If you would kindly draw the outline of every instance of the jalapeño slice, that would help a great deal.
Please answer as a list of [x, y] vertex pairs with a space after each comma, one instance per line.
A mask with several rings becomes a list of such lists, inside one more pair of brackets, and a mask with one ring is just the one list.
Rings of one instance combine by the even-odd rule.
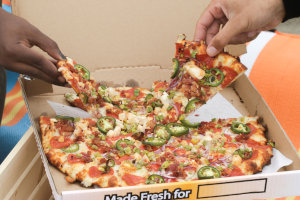
[[244, 159], [248, 159], [252, 157], [253, 151], [249, 149], [240, 149], [236, 150], [241, 158]]
[[219, 86], [223, 81], [224, 79], [224, 75], [222, 71], [216, 68], [212, 68], [212, 69], [206, 71], [206, 73], [205, 77], [206, 81], [205, 84], [210, 86], [215, 87]]
[[188, 120], [184, 118], [186, 117], [184, 115], [180, 115], [179, 119], [182, 124], [187, 127], [192, 128], [196, 128], [200, 126], [200, 123], [192, 123]]
[[177, 137], [187, 134], [189, 132], [189, 128], [186, 127], [181, 124], [177, 123], [170, 123], [166, 125], [167, 129], [172, 136], [176, 136]]
[[234, 133], [238, 134], [243, 133], [241, 134], [246, 134], [250, 133], [251, 129], [250, 131], [250, 127], [245, 124], [238, 122], [236, 122], [231, 125], [231, 129]]
[[162, 124], [158, 124], [154, 127], [153, 131], [154, 129], [153, 133], [154, 131], [154, 136], [160, 138], [167, 140], [169, 140], [171, 136], [171, 135], [168, 131], [166, 126]]
[[217, 168], [210, 166], [204, 166], [199, 169], [197, 174], [199, 179], [209, 179], [218, 178], [222, 175], [220, 175], [220, 171]]
[[148, 103], [148, 101], [154, 97], [152, 94], [147, 94], [145, 98], [145, 102]]
[[163, 177], [159, 175], [155, 174], [151, 174], [153, 175], [150, 175], [146, 181], [146, 184], [150, 184], [163, 183], [165, 182]]
[[103, 96], [103, 100], [107, 102], [108, 103], [112, 103], [112, 102], [111, 98], [107, 96]]
[[83, 104], [87, 104], [88, 100], [88, 97], [86, 93], [79, 93], [78, 95]]
[[66, 116], [61, 116], [59, 115], [54, 118], [59, 119], [67, 120], [74, 121], [74, 117]]
[[129, 147], [135, 144], [134, 143], [134, 142], [128, 139], [121, 139], [117, 141], [116, 144], [116, 148], [120, 151], [126, 151], [127, 147]]
[[115, 118], [108, 116], [103, 116], [105, 117], [101, 117], [97, 122], [97, 126], [100, 131], [105, 134], [110, 130], [113, 130], [115, 127], [116, 122]]
[[157, 146], [161, 146], [165, 144], [166, 142], [166, 140], [161, 138], [155, 137], [149, 137], [145, 139], [142, 143], [146, 145]]
[[77, 70], [78, 70], [80, 76], [85, 79], [90, 80], [90, 73], [84, 66], [77, 64], [73, 67]]
[[109, 173], [111, 169], [110, 168], [115, 166], [115, 161], [112, 159], [108, 159], [106, 162], [106, 164], [104, 168], [106, 170], [102, 173], [106, 174], [104, 173]]
[[198, 104], [202, 104], [203, 102], [203, 101], [197, 98], [193, 98], [195, 99], [190, 100], [186, 106], [185, 109], [185, 113], [189, 113], [195, 111], [197, 107], [196, 105]]
[[179, 71], [179, 61], [175, 58], [172, 59], [173, 63], [173, 72], [171, 76], [172, 79], [176, 77]]
[[162, 107], [163, 105], [163, 104], [160, 99], [155, 100], [153, 103], [152, 101], [152, 106], [155, 107]]
[[79, 150], [79, 145], [77, 143], [73, 143], [75, 144], [72, 144], [69, 146], [65, 148], [62, 148], [61, 150], [67, 153], [73, 153]]

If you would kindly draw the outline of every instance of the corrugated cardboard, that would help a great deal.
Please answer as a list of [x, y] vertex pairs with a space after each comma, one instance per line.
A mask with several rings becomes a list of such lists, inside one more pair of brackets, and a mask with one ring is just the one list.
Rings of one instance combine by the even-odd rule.
[[[208, 0], [192, 0], [188, 1], [174, 0], [159, 1], [155, 0], [114, 0], [110, 1], [98, 0], [67, 0], [63, 1], [53, 0], [49, 1], [43, 0], [14, 0], [12, 4], [14, 13], [25, 18], [30, 22], [46, 33], [58, 43], [63, 53], [70, 56], [88, 68], [96, 79], [111, 86], [126, 85], [130, 86], [151, 87], [153, 80], [169, 80], [171, 60], [174, 54], [174, 42], [178, 34], [185, 32], [190, 40], [193, 34], [196, 22], [202, 11], [208, 4]], [[233, 84], [221, 93], [228, 100], [243, 114], [257, 115], [263, 118], [265, 124], [268, 128], [268, 136], [276, 141], [277, 148], [285, 155], [294, 161], [292, 165], [283, 169], [278, 173], [259, 175], [214, 179], [210, 180], [132, 187], [97, 189], [86, 189], [77, 184], [69, 184], [64, 179], [64, 175], [49, 164], [41, 147], [38, 119], [40, 115], [55, 116], [46, 100], [50, 100], [61, 103], [66, 103], [62, 95], [71, 89], [49, 85], [39, 80], [31, 81], [20, 79], [29, 113], [35, 131], [37, 142], [54, 197], [58, 199], [103, 199], [106, 194], [126, 195], [130, 193], [142, 196], [141, 191], [158, 192], [178, 192], [185, 189], [189, 195], [187, 199], [235, 199], [272, 198], [290, 195], [299, 195], [298, 187], [300, 183], [300, 160], [294, 148], [272, 113], [262, 98], [244, 74]], [[244, 47], [239, 47], [236, 52], [240, 53]]]

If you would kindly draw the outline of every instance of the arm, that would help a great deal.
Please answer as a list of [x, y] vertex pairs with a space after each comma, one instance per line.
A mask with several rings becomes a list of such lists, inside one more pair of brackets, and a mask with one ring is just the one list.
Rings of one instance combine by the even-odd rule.
[[[196, 41], [203, 40], [207, 42], [208, 46], [207, 51], [208, 55], [213, 56], [222, 51], [225, 45], [230, 44], [244, 43], [253, 39], [258, 35], [260, 31], [273, 29], [280, 23], [281, 23], [285, 15], [284, 5], [282, 0], [213, 0], [198, 20], [195, 32], [194, 40]], [[220, 30], [219, 30], [221, 23], [224, 27]]]
[[[28, 75], [32, 76], [36, 78], [42, 79], [48, 82], [60, 85], [64, 85], [65, 81], [58, 71], [54, 63], [56, 59], [57, 60], [61, 60], [60, 51], [56, 43], [37, 29], [37, 28], [32, 25], [25, 20], [21, 18], [8, 13], [0, 8], [0, 65], [4, 67], [9, 70]], [[51, 61], [44, 56], [38, 52], [32, 49], [33, 45], [38, 47], [50, 55], [55, 60]]]

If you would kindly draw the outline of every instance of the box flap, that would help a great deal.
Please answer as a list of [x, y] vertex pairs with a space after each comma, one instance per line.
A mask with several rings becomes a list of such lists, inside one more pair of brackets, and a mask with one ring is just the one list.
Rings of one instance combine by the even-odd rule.
[[[64, 54], [71, 57], [92, 71], [99, 68], [108, 67], [147, 65], [158, 65], [164, 68], [168, 68], [172, 66], [171, 58], [174, 56], [175, 48], [175, 42], [178, 34], [184, 33], [187, 35], [187, 39], [192, 40], [195, 27], [197, 20], [202, 12], [207, 7], [209, 0], [190, 0], [189, 2], [178, 0], [169, 1], [149, 0], [104, 1], [92, 0], [87, 1], [83, 0], [67, 0], [63, 1], [55, 0], [12, 0], [13, 11], [15, 14], [24, 18], [37, 27], [51, 38], [57, 42]], [[245, 45], [240, 52], [232, 52], [236, 55], [244, 54]]]

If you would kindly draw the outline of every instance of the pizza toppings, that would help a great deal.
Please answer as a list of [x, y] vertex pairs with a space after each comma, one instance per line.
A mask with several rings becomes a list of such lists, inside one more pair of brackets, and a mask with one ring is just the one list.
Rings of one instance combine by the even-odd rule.
[[172, 136], [174, 136], [179, 137], [184, 135], [188, 133], [189, 131], [189, 129], [181, 124], [177, 123], [170, 123], [166, 125], [167, 129]]
[[201, 99], [195, 98], [191, 100], [190, 100], [186, 106], [185, 109], [185, 113], [189, 113], [195, 111], [197, 107], [197, 104], [202, 104], [203, 102]]
[[243, 133], [241, 134], [246, 134], [250, 133], [250, 129], [249, 126], [248, 126], [245, 124], [238, 122], [236, 122], [231, 125], [231, 129], [234, 133], [238, 134]]
[[78, 151], [79, 149], [79, 145], [76, 143], [72, 144], [70, 146], [63, 148], [62, 147], [62, 151], [63, 151], [67, 153], [73, 153]]
[[179, 71], [179, 63], [178, 59], [174, 58], [172, 59], [173, 63], [173, 71], [171, 77], [172, 79], [176, 77], [178, 75]]
[[77, 64], [73, 66], [75, 67], [74, 68], [78, 71], [78, 73], [81, 77], [85, 79], [90, 80], [90, 73], [84, 66]]
[[163, 177], [159, 175], [155, 174], [151, 174], [153, 175], [149, 176], [146, 182], [146, 184], [151, 184], [164, 183], [165, 182]]
[[116, 119], [114, 117], [106, 116], [105, 117], [101, 117], [97, 122], [97, 126], [100, 131], [105, 134], [110, 130], [113, 130], [115, 127], [116, 123]]
[[184, 115], [180, 115], [179, 119], [182, 124], [187, 127], [191, 128], [195, 128], [199, 127], [200, 123], [192, 123], [184, 117], [186, 116]]
[[83, 93], [79, 93], [78, 95], [80, 99], [83, 104], [87, 104], [88, 102], [88, 95], [86, 93], [82, 92]]
[[166, 126], [161, 124], [157, 124], [154, 128], [153, 131], [154, 129], [154, 136], [160, 138], [161, 138], [165, 140], [169, 140], [171, 136], [170, 132], [168, 131]]
[[251, 149], [247, 148], [241, 149], [243, 148], [236, 150], [239, 156], [243, 159], [250, 159], [252, 157], [253, 151]]
[[211, 166], [204, 166], [199, 169], [197, 174], [199, 179], [210, 179], [217, 178], [221, 177], [220, 171], [216, 168]]
[[224, 75], [222, 71], [220, 69], [216, 68], [213, 68], [209, 70], [206, 70], [206, 72], [205, 76], [206, 82], [203, 84], [208, 85], [214, 87], [216, 87], [220, 85], [223, 81], [224, 79]]
[[154, 137], [147, 137], [143, 142], [143, 144], [153, 146], [161, 146], [165, 144], [166, 142], [166, 140], [162, 138]]

